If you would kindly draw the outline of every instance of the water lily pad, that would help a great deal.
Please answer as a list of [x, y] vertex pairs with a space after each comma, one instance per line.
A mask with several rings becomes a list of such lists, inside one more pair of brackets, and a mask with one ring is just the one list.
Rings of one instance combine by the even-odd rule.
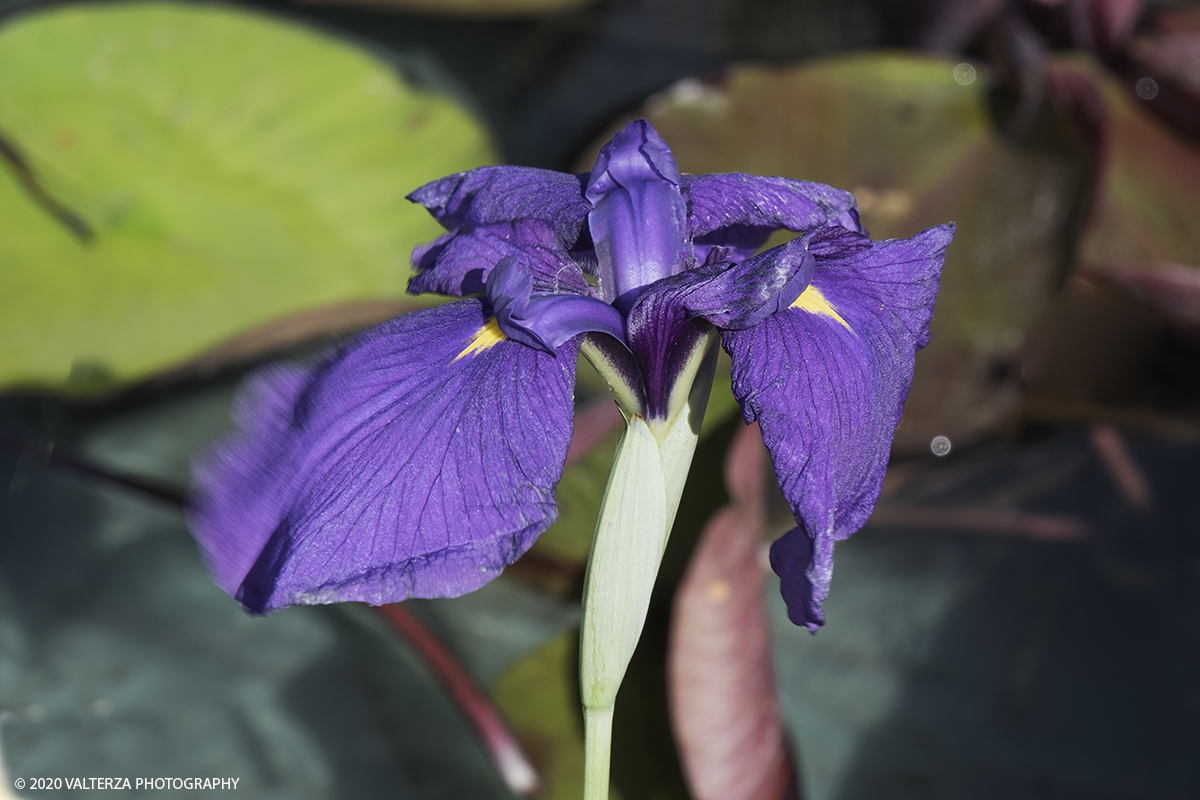
[[[489, 798], [484, 793], [435, 795], [418, 791], [378, 723], [372, 698], [363, 690], [328, 615], [321, 610], [294, 608], [268, 618], [251, 618], [213, 584], [176, 508], [43, 461], [35, 451], [0, 446], [0, 475], [7, 489], [0, 501], [4, 534], [0, 542], [0, 707], [4, 708], [2, 757], [12, 780], [48, 774], [68, 763], [82, 775], [110, 775], [121, 778], [186, 776], [235, 778], [242, 796], [299, 800], [384, 797], [406, 800]], [[425, 703], [436, 711], [420, 721], [419, 735], [427, 740], [433, 727], [457, 725], [455, 709], [440, 695]], [[0, 426], [11, 431], [25, 415], [12, 403], [0, 403]], [[471, 754], [466, 747], [455, 752], [459, 773]], [[13, 783], [7, 781], [0, 797], [37, 796], [28, 790], [6, 795]], [[395, 679], [425, 689], [411, 671]], [[80, 791], [59, 790], [56, 797], [86, 797]], [[182, 414], [177, 431], [196, 415]]]
[[[1019, 361], [1028, 332], [1044, 312], [1066, 269], [1072, 221], [1081, 201], [1085, 166], [1053, 141], [1013, 145], [995, 130], [989, 106], [987, 76], [982, 67], [918, 55], [878, 53], [839, 57], [787, 67], [745, 66], [732, 68], [716, 81], [685, 80], [629, 116], [646, 116], [671, 146], [683, 172], [737, 171], [815, 180], [855, 192], [873, 238], [907, 237], [933, 225], [953, 220], [960, 226], [947, 258], [929, 347], [918, 355], [916, 377], [896, 442], [901, 450], [924, 450], [934, 435], [944, 434], [956, 441], [978, 438], [999, 428], [1017, 409], [1020, 396]], [[578, 163], [592, 163], [586, 153]]]
[[1047, 63], [1046, 74], [1055, 102], [1077, 122], [1081, 137], [1094, 148], [1097, 172], [1089, 213], [1079, 239], [1074, 277], [1067, 285], [1032, 350], [1025, 369], [1029, 414], [1044, 419], [1120, 419], [1123, 424], [1168, 435], [1181, 435], [1194, 415], [1195, 392], [1187, 390], [1193, 370], [1185, 359], [1178, 374], [1170, 353], [1176, 332], [1200, 341], [1200, 229], [1194, 221], [1200, 183], [1200, 149], [1157, 115], [1153, 87], [1127, 87], [1090, 57], [1059, 56]]
[[370, 54], [306, 27], [229, 7], [141, 3], [67, 7], [17, 18], [0, 29], [0, 151], [0, 384], [103, 391], [164, 369], [268, 321], [318, 306], [403, 294], [412, 246], [441, 232], [428, 215], [403, 197], [422, 182], [493, 160], [485, 131], [455, 103], [408, 85]]

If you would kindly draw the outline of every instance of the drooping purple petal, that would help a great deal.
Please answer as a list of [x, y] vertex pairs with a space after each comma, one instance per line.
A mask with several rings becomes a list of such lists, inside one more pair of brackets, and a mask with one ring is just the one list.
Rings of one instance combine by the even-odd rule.
[[588, 285], [580, 266], [559, 239], [548, 222], [537, 220], [485, 224], [474, 228], [460, 228], [449, 232], [429, 243], [414, 248], [412, 259], [416, 273], [408, 283], [408, 291], [413, 294], [432, 293], [461, 296], [483, 292], [490, 270], [503, 258], [520, 257], [530, 269], [536, 290], [577, 294], [588, 294]]
[[446, 235], [413, 251], [413, 262], [418, 272], [409, 283], [410, 293], [433, 292], [460, 296], [481, 291], [489, 271], [503, 256], [524, 255], [530, 263], [537, 290], [586, 293], [587, 283], [568, 251], [578, 243], [590, 205], [584, 197], [584, 176], [523, 167], [502, 166], [482, 168], [449, 176], [420, 187], [407, 197], [425, 207], [449, 231]]
[[779, 177], [760, 177], [738, 172], [682, 176], [682, 191], [689, 207], [688, 232], [693, 239], [697, 261], [703, 262], [711, 248], [717, 246], [729, 249], [731, 259], [740, 260], [748, 257], [764, 244], [772, 231], [782, 228], [797, 231], [807, 231], [826, 224], [833, 224], [861, 232], [856, 202], [852, 194], [822, 184]]
[[794, 624], [807, 626], [814, 634], [825, 622], [823, 603], [827, 599], [832, 579], [834, 539], [828, 536], [810, 537], [803, 527], [796, 527], [786, 533], [772, 544], [770, 551], [770, 561], [772, 568], [781, 579], [780, 589], [791, 620]]
[[291, 370], [265, 375], [247, 398], [242, 433], [219, 446], [198, 465], [191, 523], [218, 584], [256, 613], [289, 605], [355, 600], [379, 605], [413, 596], [453, 596], [477, 589], [520, 555], [557, 518], [553, 497], [570, 439], [576, 342], [566, 343], [555, 357], [498, 335], [482, 301], [466, 300], [406, 315], [369, 332], [311, 375]]
[[[792, 305], [746, 330], [721, 332], [725, 346], [733, 359], [733, 388], [746, 420], [760, 422], [781, 486], [801, 529], [776, 543], [774, 562], [784, 582], [791, 619], [815, 630], [822, 622], [813, 607], [819, 608], [832, 566], [832, 542], [852, 534], [866, 522], [881, 488], [892, 437], [911, 382], [915, 352], [927, 339], [940, 270], [954, 229], [951, 224], [925, 231], [912, 239], [880, 242], [866, 249], [861, 238], [834, 231], [821, 231], [810, 243], [810, 251], [820, 253], [809, 289]], [[808, 537], [807, 549], [795, 537]]]
[[278, 449], [272, 445], [290, 425], [297, 401], [309, 384], [311, 376], [308, 370], [285, 364], [276, 364], [254, 373], [242, 384], [232, 406], [231, 417], [244, 442], [263, 442], [261, 447], [238, 446], [219, 442], [208, 457], [202, 457], [193, 464], [193, 495], [189, 500], [189, 526], [200, 542], [215, 583], [232, 596], [280, 520], [282, 498], [278, 492], [251, 499], [249, 488], [272, 483], [267, 477], [281, 468]]
[[680, 177], [669, 147], [644, 119], [630, 123], [603, 148], [587, 183], [586, 196], [593, 207], [588, 216], [588, 224], [598, 261], [602, 297], [622, 310], [627, 309], [642, 288], [655, 281], [681, 271], [690, 253], [686, 241], [686, 207], [679, 187]]

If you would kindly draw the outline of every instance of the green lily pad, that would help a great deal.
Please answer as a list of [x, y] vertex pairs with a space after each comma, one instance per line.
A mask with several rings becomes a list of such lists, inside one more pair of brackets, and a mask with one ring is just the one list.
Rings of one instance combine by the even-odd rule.
[[142, 3], [69, 7], [17, 18], [0, 29], [0, 130], [5, 158], [0, 166], [0, 384], [86, 392], [111, 389], [165, 369], [271, 320], [320, 306], [403, 294], [412, 246], [438, 235], [440, 226], [403, 196], [429, 179], [494, 161], [483, 128], [452, 101], [409, 86], [369, 53], [300, 25], [228, 7]]
[[[1045, 312], [1067, 267], [1074, 220], [1082, 201], [1086, 167], [1054, 130], [1037, 140], [1013, 144], [996, 131], [989, 102], [989, 81], [982, 67], [914, 54], [872, 52], [780, 67], [755, 65], [733, 67], [715, 81], [685, 80], [614, 123], [615, 128], [631, 116], [645, 116], [671, 145], [681, 171], [695, 173], [737, 171], [818, 181], [854, 192], [872, 238], [909, 237], [933, 225], [956, 221], [959, 230], [948, 252], [929, 346], [918, 355], [915, 380], [895, 442], [898, 451], [923, 452], [934, 435], [949, 435], [957, 444], [994, 433], [1019, 411], [1021, 359], [1030, 333]], [[599, 143], [577, 163], [590, 164]]]

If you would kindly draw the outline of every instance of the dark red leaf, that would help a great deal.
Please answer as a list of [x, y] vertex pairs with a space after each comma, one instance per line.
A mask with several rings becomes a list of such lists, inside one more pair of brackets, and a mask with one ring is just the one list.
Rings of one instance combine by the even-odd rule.
[[772, 671], [769, 623], [763, 599], [763, 569], [759, 553], [765, 517], [765, 450], [757, 425], [742, 429], [735, 438], [726, 461], [726, 483], [733, 502], [710, 520], [694, 553], [675, 598], [668, 654], [668, 686], [671, 718], [686, 779], [695, 800], [780, 800], [793, 784], [793, 771], [784, 736]]

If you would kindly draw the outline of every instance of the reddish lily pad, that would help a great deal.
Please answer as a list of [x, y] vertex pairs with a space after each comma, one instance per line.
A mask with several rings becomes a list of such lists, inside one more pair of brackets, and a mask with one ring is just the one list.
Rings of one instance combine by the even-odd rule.
[[733, 502], [711, 518], [691, 559], [674, 600], [668, 654], [668, 686], [673, 731], [691, 794], [698, 800], [781, 800], [795, 778], [785, 739], [773, 673], [770, 624], [764, 601], [763, 563], [759, 553], [766, 529], [767, 453], [757, 426], [741, 426], [730, 447], [725, 464], [725, 481]]
[[1061, 60], [1051, 66], [1051, 75], [1060, 87], [1071, 80], [1073, 86], [1089, 87], [1098, 116], [1089, 122], [1097, 134], [1099, 170], [1095, 200], [1080, 243], [1078, 258], [1084, 269], [1095, 272], [1130, 271], [1168, 263], [1200, 265], [1200, 227], [1197, 223], [1197, 204], [1200, 200], [1200, 147], [1184, 139], [1143, 108], [1141, 100], [1091, 61], [1080, 59]]
[[1079, 241], [1075, 275], [1048, 318], [1026, 368], [1030, 412], [1035, 416], [1054, 418], [1113, 418], [1120, 408], [1138, 406], [1152, 418], [1175, 414], [1148, 383], [1168, 325], [1200, 340], [1200, 229], [1195, 220], [1200, 190], [1200, 149], [1163, 121], [1150, 107], [1151, 96], [1141, 97], [1091, 60], [1081, 57], [1056, 59], [1047, 66], [1047, 76], [1057, 104], [1073, 117], [1094, 148], [1097, 168], [1092, 204]]

